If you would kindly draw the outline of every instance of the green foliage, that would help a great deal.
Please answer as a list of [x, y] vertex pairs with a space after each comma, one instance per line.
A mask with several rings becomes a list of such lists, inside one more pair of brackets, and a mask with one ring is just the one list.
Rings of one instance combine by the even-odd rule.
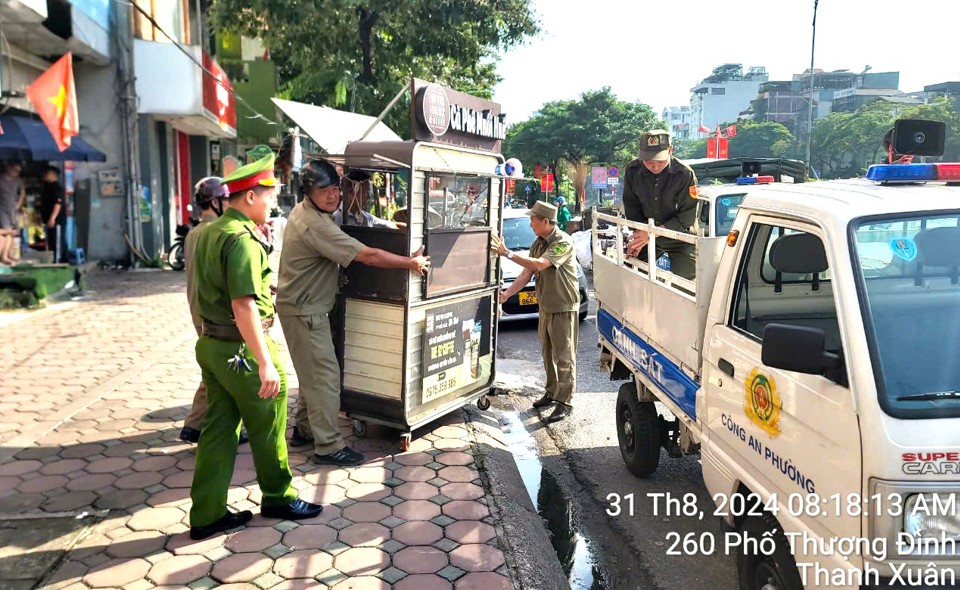
[[680, 159], [694, 159], [706, 157], [707, 139], [693, 139], [679, 140], [675, 142], [674, 155]]
[[737, 134], [729, 139], [728, 152], [729, 157], [768, 157], [772, 158], [783, 157], [791, 157], [790, 149], [794, 142], [794, 138], [788, 129], [781, 123], [769, 122], [742, 121], [737, 123]]
[[[495, 72], [496, 53], [540, 32], [528, 0], [215, 0], [211, 10], [216, 28], [262, 39], [277, 64], [282, 97], [374, 115], [377, 115], [413, 75], [488, 99], [499, 78]], [[385, 122], [402, 135], [409, 129], [409, 97], [395, 107]]]

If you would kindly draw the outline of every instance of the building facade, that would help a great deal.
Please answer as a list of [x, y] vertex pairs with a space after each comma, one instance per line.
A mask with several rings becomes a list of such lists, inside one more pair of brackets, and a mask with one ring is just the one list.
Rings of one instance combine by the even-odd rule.
[[[765, 67], [752, 67], [744, 74], [742, 64], [725, 64], [713, 69], [713, 73], [691, 89], [690, 109], [691, 113], [690, 125], [696, 131], [701, 125], [711, 130], [721, 125], [737, 121], [741, 113], [747, 110], [757, 96], [760, 86], [769, 79]], [[696, 137], [704, 136], [698, 131]]]
[[696, 130], [691, 124], [692, 118], [690, 106], [672, 106], [664, 108], [661, 117], [667, 124], [667, 128], [676, 139], [690, 139]]

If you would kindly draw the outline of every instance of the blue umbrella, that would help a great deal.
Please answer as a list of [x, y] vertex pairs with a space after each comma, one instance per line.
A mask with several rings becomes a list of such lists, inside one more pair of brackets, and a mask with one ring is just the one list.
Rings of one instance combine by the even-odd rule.
[[90, 145], [78, 136], [71, 137], [71, 146], [61, 152], [57, 147], [55, 140], [42, 121], [18, 116], [2, 116], [0, 122], [4, 133], [0, 137], [0, 159], [32, 161], [81, 161], [106, 162], [106, 155]]

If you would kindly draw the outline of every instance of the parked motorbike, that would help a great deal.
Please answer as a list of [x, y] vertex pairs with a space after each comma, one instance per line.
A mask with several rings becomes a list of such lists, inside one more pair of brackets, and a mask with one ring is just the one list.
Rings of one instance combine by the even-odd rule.
[[177, 237], [174, 242], [168, 253], [167, 261], [171, 268], [176, 271], [183, 271], [185, 267], [184, 256], [184, 251], [185, 239], [188, 233], [197, 222], [191, 219], [190, 224], [184, 224], [178, 225], [175, 231]]

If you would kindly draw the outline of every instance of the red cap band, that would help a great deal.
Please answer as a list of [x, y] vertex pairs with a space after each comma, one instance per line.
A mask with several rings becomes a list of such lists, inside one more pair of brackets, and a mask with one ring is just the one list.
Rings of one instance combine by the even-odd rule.
[[230, 194], [239, 192], [254, 188], [258, 186], [275, 186], [276, 182], [273, 170], [269, 169], [249, 177], [240, 179], [227, 183], [227, 187]]

